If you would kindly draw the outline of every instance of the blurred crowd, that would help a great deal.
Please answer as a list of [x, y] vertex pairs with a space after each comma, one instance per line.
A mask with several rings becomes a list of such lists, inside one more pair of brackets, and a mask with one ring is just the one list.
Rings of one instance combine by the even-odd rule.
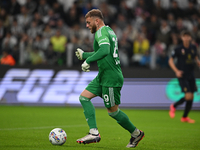
[[181, 43], [180, 34], [181, 30], [188, 30], [191, 32], [193, 39], [192, 43], [197, 45], [199, 52], [200, 36], [200, 0], [0, 0], [0, 46], [1, 64], [7, 64], [4, 62], [9, 61], [8, 65], [57, 65], [71, 67], [81, 62], [75, 58], [74, 52], [77, 48], [81, 48], [85, 51], [93, 51], [93, 39], [94, 37], [86, 27], [84, 15], [90, 10], [96, 8], [100, 9], [104, 16], [105, 24], [110, 26], [114, 31], [118, 37], [119, 53], [122, 67], [136, 66], [139, 67], [145, 67], [153, 69], [168, 68], [168, 59], [176, 46]]

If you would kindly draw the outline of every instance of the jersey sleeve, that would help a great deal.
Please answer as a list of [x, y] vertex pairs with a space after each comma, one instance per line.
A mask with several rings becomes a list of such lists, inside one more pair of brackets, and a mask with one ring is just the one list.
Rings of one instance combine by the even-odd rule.
[[107, 56], [110, 52], [110, 45], [106, 44], [102, 44], [97, 52], [95, 53], [91, 56], [86, 59], [86, 61], [89, 65], [91, 62], [97, 61]]
[[86, 59], [86, 61], [89, 65], [92, 62], [97, 61], [103, 58], [109, 54], [110, 52], [110, 45], [109, 36], [107, 32], [106, 30], [105, 32], [105, 30], [101, 28], [102, 29], [99, 29], [95, 35], [95, 39], [98, 44], [98, 48], [99, 47], [97, 51], [91, 56]]
[[178, 56], [178, 48], [176, 48], [172, 51], [171, 56], [173, 58], [179, 57]]
[[94, 54], [96, 52], [84, 52], [82, 56], [84, 60], [85, 59], [86, 59]]

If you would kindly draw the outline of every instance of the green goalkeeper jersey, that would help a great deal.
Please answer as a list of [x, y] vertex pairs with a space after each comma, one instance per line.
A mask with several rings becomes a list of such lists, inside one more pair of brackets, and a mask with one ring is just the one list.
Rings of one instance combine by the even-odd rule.
[[121, 69], [119, 57], [118, 52], [118, 45], [117, 38], [115, 34], [112, 29], [108, 26], [103, 26], [95, 33], [95, 37], [93, 45], [94, 50], [95, 51], [89, 54], [85, 54], [85, 57], [87, 57], [86, 62], [89, 63], [94, 62], [92, 61], [97, 61], [98, 69], [99, 67], [99, 72], [97, 78], [99, 79], [100, 83], [100, 85], [108, 87], [122, 87], [123, 83], [123, 77]]

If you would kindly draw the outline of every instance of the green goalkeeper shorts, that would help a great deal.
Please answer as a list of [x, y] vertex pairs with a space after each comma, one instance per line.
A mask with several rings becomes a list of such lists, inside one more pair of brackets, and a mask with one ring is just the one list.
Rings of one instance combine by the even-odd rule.
[[120, 99], [121, 95], [120, 90], [121, 92], [121, 87], [107, 87], [100, 85], [100, 83], [98, 77], [97, 77], [91, 81], [86, 88], [86, 90], [87, 90], [92, 93], [103, 98], [105, 107], [108, 108], [112, 107], [116, 105], [119, 105], [120, 103]]

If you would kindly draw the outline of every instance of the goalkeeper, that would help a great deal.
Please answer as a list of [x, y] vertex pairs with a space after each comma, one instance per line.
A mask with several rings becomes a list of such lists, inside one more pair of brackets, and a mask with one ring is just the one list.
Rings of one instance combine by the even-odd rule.
[[82, 70], [86, 72], [90, 71], [90, 63], [96, 61], [99, 69], [99, 72], [95, 79], [93, 79], [86, 88], [81, 94], [79, 98], [81, 104], [84, 110], [85, 117], [90, 129], [89, 134], [84, 137], [77, 140], [78, 143], [89, 144], [89, 143], [100, 142], [101, 138], [96, 124], [95, 109], [92, 103], [91, 104], [91, 99], [97, 96], [99, 96], [104, 100], [104, 104], [107, 109], [109, 115], [116, 120], [118, 124], [119, 124], [125, 129], [129, 131], [131, 135], [131, 139], [126, 147], [136, 147], [139, 142], [144, 136], [144, 132], [139, 130], [132, 124], [127, 115], [118, 108], [118, 106], [120, 103], [120, 93], [123, 83], [123, 77], [120, 65], [120, 62], [118, 54], [118, 47], [117, 38], [115, 34], [112, 29], [104, 24], [102, 12], [98, 9], [93, 9], [87, 13], [85, 17], [86, 19], [86, 27], [90, 29], [91, 33], [96, 35], [93, 44], [94, 52], [85, 52], [78, 48], [76, 52], [76, 56], [81, 60], [85, 60], [82, 65]]

